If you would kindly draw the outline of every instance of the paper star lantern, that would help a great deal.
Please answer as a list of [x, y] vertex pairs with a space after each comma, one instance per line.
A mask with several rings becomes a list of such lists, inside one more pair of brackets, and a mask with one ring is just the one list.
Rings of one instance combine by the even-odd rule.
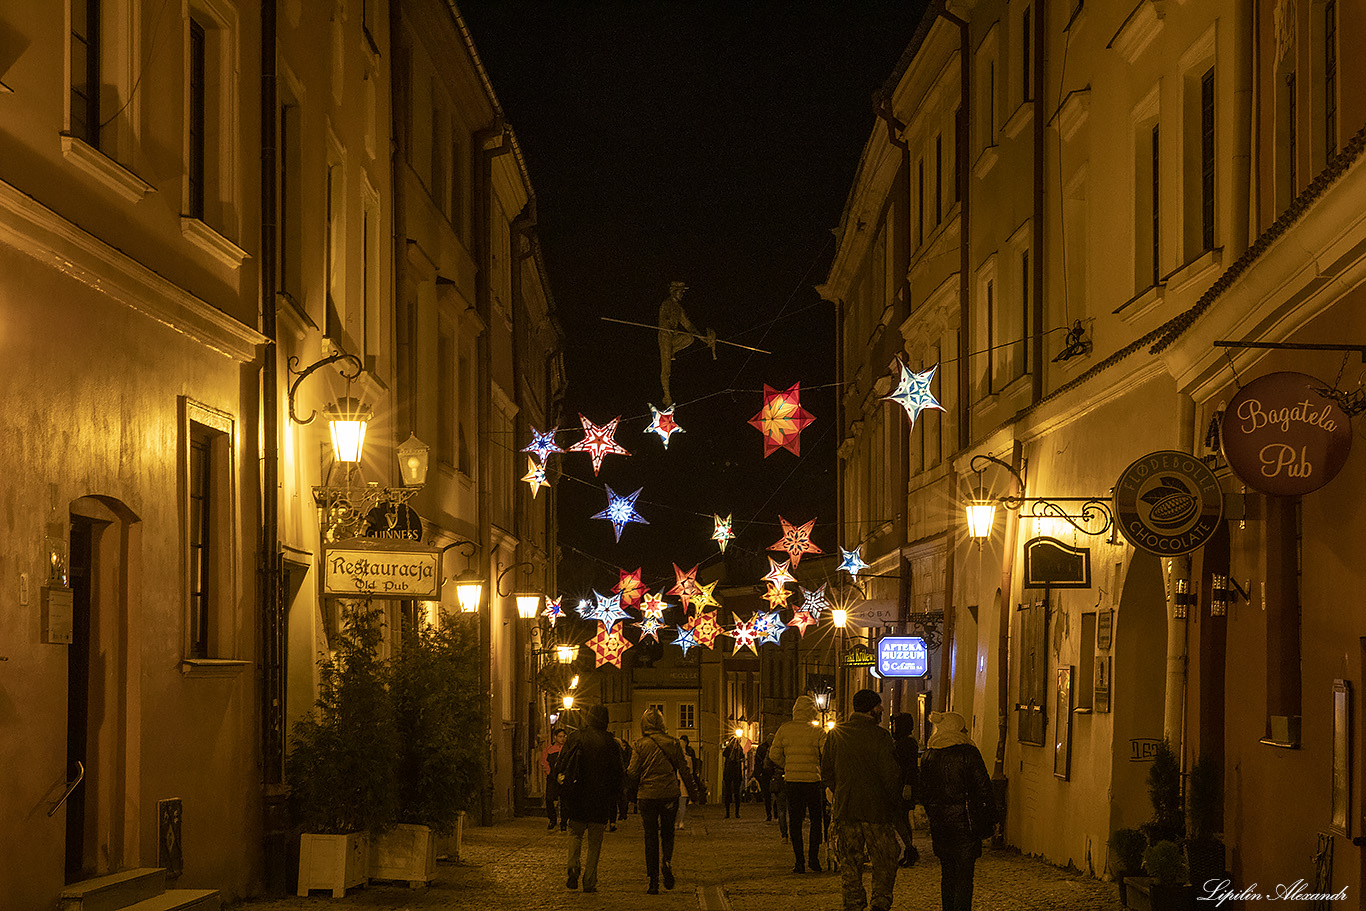
[[756, 653], [755, 646], [756, 633], [753, 620], [737, 621], [728, 634], [733, 639], [733, 655], [738, 653], [741, 648], [748, 648], [752, 653]]
[[675, 406], [671, 405], [667, 409], [660, 410], [651, 404], [652, 420], [649, 426], [645, 429], [645, 433], [655, 432], [659, 437], [667, 450], [671, 434], [675, 432], [684, 432], [682, 428], [675, 422], [673, 413]]
[[810, 590], [799, 586], [803, 597], [803, 604], [800, 610], [818, 620], [823, 611], [831, 605], [826, 592], [827, 584], [822, 584], [818, 589]]
[[690, 631], [698, 644], [708, 648], [713, 648], [716, 637], [725, 633], [717, 620], [715, 612], [698, 612], [682, 627]]
[[784, 518], [780, 516], [780, 520], [783, 530], [783, 537], [767, 549], [785, 551], [789, 554], [791, 565], [795, 566], [799, 564], [801, 556], [805, 553], [822, 554], [822, 550], [809, 540], [815, 519], [811, 520], [799, 527], [795, 527]]
[[782, 620], [777, 610], [759, 612], [754, 619], [754, 628], [757, 640], [761, 643], [772, 644], [776, 645], [780, 644], [782, 634], [788, 625]]
[[700, 646], [693, 632], [689, 629], [680, 627], [676, 629], [674, 644], [680, 647], [686, 657], [688, 650]]
[[641, 632], [640, 640], [642, 640], [647, 637], [653, 638], [658, 643], [658, 634], [664, 627], [663, 622], [657, 618], [651, 617], [645, 617], [641, 622], [634, 624]]
[[590, 453], [595, 476], [599, 471], [606, 454], [620, 454], [629, 456], [631, 454], [613, 439], [620, 417], [619, 415], [603, 426], [597, 426], [580, 413], [580, 418], [585, 435], [583, 439], [569, 447], [569, 451], [580, 451]]
[[561, 606], [562, 598], [558, 597], [553, 599], [547, 598], [545, 609], [542, 614], [550, 620], [550, 624], [553, 628], [557, 620], [564, 617], [565, 614]]
[[695, 566], [685, 573], [677, 564], [673, 564], [677, 579], [676, 584], [667, 594], [678, 595], [686, 613], [690, 607], [692, 599], [701, 591], [695, 577], [699, 566]]
[[912, 372], [898, 359], [901, 376], [897, 389], [882, 399], [896, 402], [906, 410], [909, 421], [912, 426], [921, 412], [930, 409], [944, 410], [930, 390], [930, 385], [939, 364], [921, 373]]
[[600, 667], [609, 662], [617, 667], [621, 667], [621, 657], [632, 645], [625, 637], [620, 628], [611, 628], [604, 626], [600, 626], [598, 633], [586, 643], [595, 654], [595, 666]]
[[609, 597], [594, 591], [593, 594], [596, 600], [596, 604], [590, 604], [586, 601], [580, 602], [579, 613], [584, 619], [595, 620], [611, 630], [619, 620], [630, 619], [630, 614], [620, 607], [620, 595], [614, 594]]
[[800, 456], [800, 432], [813, 421], [814, 417], [802, 408], [799, 401], [799, 382], [794, 385], [783, 393], [764, 384], [764, 401], [761, 410], [748, 422], [764, 435], [764, 456], [768, 457], [776, 449], [785, 448]]
[[842, 559], [838, 569], [849, 572], [852, 578], [857, 579], [858, 573], [869, 566], [861, 559], [861, 545], [850, 551], [840, 548]]
[[626, 524], [633, 522], [644, 524], [651, 524], [637, 513], [634, 506], [636, 499], [644, 488], [640, 488], [632, 494], [625, 496], [616, 494], [609, 485], [605, 485], [608, 498], [608, 507], [591, 518], [608, 520], [613, 524], [616, 540], [619, 542], [622, 531]]
[[620, 580], [613, 590], [620, 593], [622, 605], [628, 607], [640, 602], [644, 589], [641, 579], [641, 569], [639, 568], [632, 573], [628, 573], [624, 570], [620, 571]]
[[733, 513], [723, 519], [718, 515], [714, 513], [714, 530], [711, 538], [719, 543], [720, 551], [724, 553], [727, 545], [734, 536], [733, 527]]
[[541, 462], [545, 463], [550, 453], [561, 453], [565, 452], [556, 443], [554, 438], [559, 428], [553, 428], [543, 434], [532, 428], [533, 442], [521, 451], [535, 453]]
[[808, 626], [814, 625], [818, 622], [817, 618], [804, 610], [799, 609], [794, 611], [793, 618], [788, 622], [788, 626], [799, 629], [799, 635], [804, 636], [805, 631]]
[[779, 563], [776, 559], [769, 557], [771, 569], [769, 573], [762, 578], [777, 587], [784, 587], [795, 580], [788, 570], [792, 561], [786, 561]]
[[786, 606], [789, 598], [792, 593], [784, 586], [776, 586], [770, 584], [762, 597], [766, 601], [775, 609]]
[[540, 488], [549, 486], [546, 476], [546, 470], [544, 464], [537, 463], [533, 457], [528, 456], [528, 472], [520, 480], [529, 483], [534, 499], [538, 493]]
[[657, 594], [653, 594], [646, 592], [643, 597], [641, 608], [642, 615], [648, 618], [651, 617], [662, 620], [664, 611], [670, 606], [665, 602], [663, 593]]
[[697, 593], [693, 597], [693, 605], [697, 610], [701, 610], [709, 606], [719, 606], [719, 603], [713, 595], [713, 591], [719, 582], [715, 581], [706, 584], [699, 584]]

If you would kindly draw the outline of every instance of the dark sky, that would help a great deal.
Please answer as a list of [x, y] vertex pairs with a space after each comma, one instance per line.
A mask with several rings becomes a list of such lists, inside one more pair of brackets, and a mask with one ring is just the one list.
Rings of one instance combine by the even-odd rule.
[[[622, 415], [616, 438], [632, 457], [608, 455], [597, 478], [585, 453], [550, 456], [550, 473], [560, 472], [561, 583], [567, 607], [591, 586], [606, 594], [618, 578], [617, 570], [642, 567], [649, 587], [673, 586], [672, 562], [714, 568], [722, 559], [712, 538], [712, 513], [733, 514], [737, 536], [725, 555], [732, 581], [752, 581], [767, 571], [767, 548], [780, 537], [779, 515], [798, 525], [815, 518], [813, 541], [829, 554], [843, 543], [835, 527], [834, 308], [812, 290], [826, 278], [840, 215], [864, 144], [875, 124], [870, 97], [885, 82], [914, 32], [924, 0], [813, 2], [530, 2], [522, 0], [463, 0], [459, 6], [526, 158], [538, 203], [539, 227], [551, 288], [567, 337], [568, 395], [558, 440], [565, 447], [581, 439], [580, 412], [599, 425]], [[605, 322], [602, 317], [654, 324], [671, 279], [689, 283], [683, 306], [698, 329], [713, 328], [720, 339], [769, 350], [767, 356], [720, 344], [716, 360], [699, 344], [678, 354], [672, 380], [676, 420], [684, 429], [665, 450], [656, 435], [644, 433], [652, 404], [661, 405], [657, 336], [652, 330]], [[760, 409], [764, 384], [783, 390], [800, 381], [803, 405], [816, 419], [802, 435], [800, 458], [783, 449], [764, 458], [762, 435], [746, 422]], [[606, 507], [605, 484], [624, 495], [643, 487], [635, 508], [650, 524], [629, 524], [615, 543], [611, 523], [588, 518]], [[517, 449], [529, 443], [529, 430], [520, 426]]]

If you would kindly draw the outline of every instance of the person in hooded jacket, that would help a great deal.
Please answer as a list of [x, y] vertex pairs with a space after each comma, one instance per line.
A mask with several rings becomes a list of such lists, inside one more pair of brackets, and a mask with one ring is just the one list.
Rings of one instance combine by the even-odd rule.
[[921, 759], [919, 779], [919, 795], [929, 818], [932, 846], [941, 866], [941, 899], [943, 911], [971, 911], [975, 862], [982, 854], [981, 839], [974, 833], [968, 809], [969, 802], [994, 816], [994, 797], [991, 781], [979, 750], [970, 740], [963, 717], [955, 712], [932, 712], [929, 719], [935, 726]]
[[637, 785], [637, 804], [644, 828], [646, 870], [648, 878], [647, 894], [658, 894], [661, 877], [665, 889], [672, 889], [676, 883], [671, 865], [675, 838], [675, 825], [681, 797], [680, 778], [691, 792], [691, 775], [680, 743], [666, 732], [663, 714], [653, 706], [644, 712], [641, 719], [642, 736], [635, 744], [626, 778]]
[[[776, 732], [768, 755], [773, 764], [782, 770], [788, 806], [788, 832], [795, 857], [794, 873], [821, 872], [819, 849], [822, 842], [824, 815], [821, 773], [821, 753], [826, 733], [819, 723], [819, 714], [810, 695], [801, 695], [794, 701], [791, 720], [781, 725]], [[810, 818], [809, 853], [803, 854], [803, 818]]]
[[[568, 889], [578, 889], [581, 872], [584, 892], [597, 892], [597, 868], [605, 829], [620, 797], [624, 773], [621, 751], [616, 740], [607, 730], [609, 715], [606, 705], [594, 704], [586, 710], [586, 724], [570, 736], [563, 747], [557, 768], [563, 779], [560, 783], [563, 816], [568, 819], [570, 837], [567, 884]], [[587, 839], [586, 857], [582, 851], [586, 835]]]
[[902, 785], [900, 797], [900, 809], [896, 817], [896, 828], [905, 848], [900, 863], [904, 867], [912, 866], [919, 860], [919, 853], [913, 842], [913, 819], [916, 802], [915, 798], [918, 781], [918, 743], [914, 735], [916, 717], [907, 712], [898, 712], [891, 716], [891, 730], [896, 758], [902, 771]]

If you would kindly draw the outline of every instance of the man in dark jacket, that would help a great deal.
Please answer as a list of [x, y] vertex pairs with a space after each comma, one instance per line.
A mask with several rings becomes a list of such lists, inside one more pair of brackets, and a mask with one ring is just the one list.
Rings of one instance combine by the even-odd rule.
[[907, 867], [914, 865], [920, 856], [913, 842], [913, 820], [918, 777], [918, 743], [914, 735], [915, 717], [909, 713], [901, 712], [893, 715], [891, 719], [891, 731], [894, 742], [894, 751], [902, 772], [901, 810], [896, 816], [896, 828], [903, 842], [904, 850], [901, 865]]
[[[862, 911], [869, 906], [875, 911], [887, 911], [891, 907], [900, 851], [894, 817], [900, 808], [902, 773], [895, 756], [892, 736], [879, 725], [882, 713], [881, 696], [864, 688], [852, 696], [852, 716], [835, 726], [826, 737], [821, 765], [822, 781], [832, 794], [833, 824], [845, 911]], [[865, 852], [872, 865], [871, 903], [862, 884], [862, 863]]]
[[[561, 798], [563, 814], [569, 821], [570, 837], [567, 888], [577, 889], [582, 871], [583, 892], [596, 892], [597, 868], [604, 831], [620, 797], [624, 777], [621, 751], [615, 739], [607, 730], [609, 715], [605, 705], [597, 704], [587, 708], [587, 725], [570, 736], [562, 749], [558, 769], [561, 776]], [[586, 833], [588, 843], [586, 857], [580, 858]]]

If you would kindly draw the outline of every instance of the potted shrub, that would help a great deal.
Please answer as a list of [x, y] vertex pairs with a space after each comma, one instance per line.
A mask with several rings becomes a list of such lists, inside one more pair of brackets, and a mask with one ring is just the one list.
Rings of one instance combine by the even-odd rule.
[[334, 655], [320, 661], [320, 689], [314, 712], [294, 726], [286, 770], [291, 787], [290, 804], [300, 835], [298, 895], [307, 895], [310, 889], [328, 889], [338, 898], [349, 888], [366, 883], [369, 856], [368, 833], [390, 826], [396, 813], [396, 731], [386, 669], [377, 656], [382, 636], [382, 619], [364, 603], [345, 606]]
[[1163, 740], [1156, 748], [1152, 767], [1148, 771], [1147, 782], [1154, 815], [1152, 820], [1140, 827], [1151, 845], [1163, 841], [1179, 842], [1184, 836], [1185, 819], [1181, 794], [1181, 775], [1179, 762], [1168, 741]]
[[1186, 862], [1177, 843], [1170, 840], [1161, 840], [1149, 846], [1143, 853], [1143, 869], [1149, 875], [1140, 877], [1130, 877], [1127, 883], [1127, 891], [1130, 902], [1129, 906], [1144, 911], [1194, 911], [1194, 888], [1188, 881]]
[[471, 624], [458, 623], [435, 626], [425, 624], [406, 633], [392, 667], [392, 685], [398, 741], [398, 824], [371, 839], [371, 878], [401, 880], [415, 886], [430, 882], [434, 876], [438, 837], [446, 837], [459, 830], [463, 814], [477, 796], [482, 777], [483, 701], [479, 698], [477, 630]]
[[1189, 780], [1187, 796], [1187, 828], [1189, 836], [1186, 847], [1192, 884], [1201, 888], [1210, 880], [1223, 881], [1225, 860], [1224, 847], [1218, 833], [1221, 827], [1222, 782], [1220, 769], [1208, 754], [1202, 754], [1193, 766]]
[[1127, 877], [1141, 875], [1143, 855], [1148, 843], [1142, 832], [1135, 828], [1121, 828], [1112, 833], [1108, 843], [1110, 850], [1110, 865], [1118, 883], [1121, 902], [1128, 908], [1125, 883]]

